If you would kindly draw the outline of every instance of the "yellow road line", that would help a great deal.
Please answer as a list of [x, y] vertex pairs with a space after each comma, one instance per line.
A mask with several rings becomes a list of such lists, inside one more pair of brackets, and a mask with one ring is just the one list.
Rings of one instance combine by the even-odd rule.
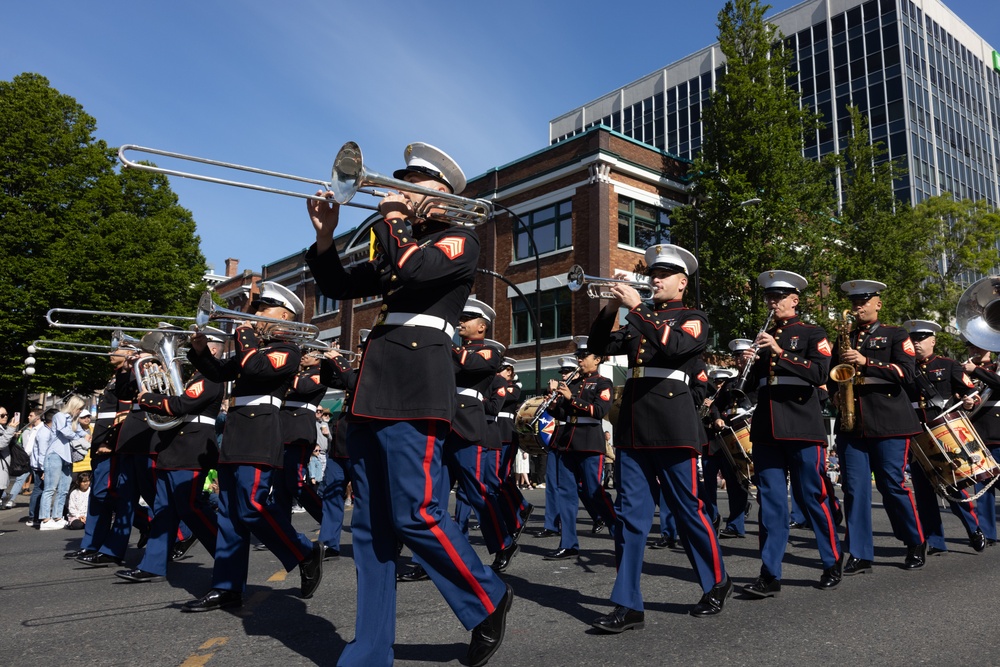
[[287, 576], [287, 571], [283, 570], [279, 570], [266, 581], [271, 582], [284, 582]]
[[[189, 656], [181, 663], [180, 667], [204, 667], [211, 659], [215, 655], [214, 651], [209, 653], [196, 653]], [[216, 647], [222, 646], [228, 642], [228, 637], [214, 637], [203, 643], [197, 650], [202, 651]]]

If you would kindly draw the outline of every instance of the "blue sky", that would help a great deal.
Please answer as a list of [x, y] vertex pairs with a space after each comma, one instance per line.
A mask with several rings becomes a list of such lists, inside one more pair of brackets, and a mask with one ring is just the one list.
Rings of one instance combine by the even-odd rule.
[[[502, 3], [445, 0], [345, 2], [330, 0], [168, 2], [37, 0], [5, 3], [0, 30], [0, 80], [28, 71], [42, 74], [60, 91], [74, 97], [98, 122], [97, 136], [113, 146], [132, 143], [319, 179], [328, 179], [334, 155], [345, 140], [357, 141], [371, 170], [388, 174], [401, 165], [403, 148], [410, 141], [427, 141], [449, 152], [471, 177], [546, 147], [549, 120], [716, 41], [716, 18], [723, 0], [642, 3], [510, 1]], [[221, 273], [226, 257], [239, 258], [241, 267], [254, 269], [308, 247], [313, 238], [302, 200], [175, 178], [171, 184], [182, 205], [193, 212], [207, 260]], [[945, 4], [996, 48], [1000, 48], [1000, 4], [995, 0], [952, 0]], [[368, 212], [354, 207], [341, 215], [345, 230], [361, 222]], [[774, 0], [769, 15], [796, 5], [796, 0]]]

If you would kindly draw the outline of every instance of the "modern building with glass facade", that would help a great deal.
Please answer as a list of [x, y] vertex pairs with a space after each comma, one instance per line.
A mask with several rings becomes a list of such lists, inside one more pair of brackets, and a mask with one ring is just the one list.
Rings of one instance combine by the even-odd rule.
[[[847, 107], [854, 104], [869, 117], [871, 138], [884, 142], [891, 158], [901, 159], [909, 173], [896, 182], [898, 197], [914, 203], [943, 192], [974, 200], [985, 199], [993, 206], [1000, 206], [1000, 55], [946, 6], [935, 0], [810, 0], [769, 18], [786, 37], [786, 44], [795, 54], [795, 84], [802, 95], [802, 105], [820, 112], [826, 125], [806, 141], [803, 154], [814, 158], [844, 149], [851, 126]], [[599, 124], [685, 160], [695, 157], [703, 140], [701, 110], [724, 67], [725, 60], [717, 43], [550, 121], [550, 143], [556, 143]]]

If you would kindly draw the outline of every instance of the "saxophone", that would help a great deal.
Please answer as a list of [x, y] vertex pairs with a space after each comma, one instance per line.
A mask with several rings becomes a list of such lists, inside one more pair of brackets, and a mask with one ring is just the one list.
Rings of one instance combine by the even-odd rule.
[[[856, 419], [854, 408], [854, 396], [853, 387], [857, 369], [851, 364], [841, 363], [831, 369], [829, 374], [831, 379], [840, 385], [837, 395], [836, 403], [841, 420], [841, 432], [850, 432], [854, 430]], [[852, 323], [851, 310], [845, 309], [842, 313], [842, 319], [837, 325], [838, 337], [837, 342], [840, 354], [851, 349], [850, 338]]]

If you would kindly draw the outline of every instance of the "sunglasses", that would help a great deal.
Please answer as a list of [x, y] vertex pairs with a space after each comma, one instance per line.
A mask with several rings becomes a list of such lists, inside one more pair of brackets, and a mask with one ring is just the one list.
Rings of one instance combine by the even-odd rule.
[[4, 418], [8, 416], [8, 413], [6, 412], [2, 412], [4, 413], [0, 413], [0, 418]]

